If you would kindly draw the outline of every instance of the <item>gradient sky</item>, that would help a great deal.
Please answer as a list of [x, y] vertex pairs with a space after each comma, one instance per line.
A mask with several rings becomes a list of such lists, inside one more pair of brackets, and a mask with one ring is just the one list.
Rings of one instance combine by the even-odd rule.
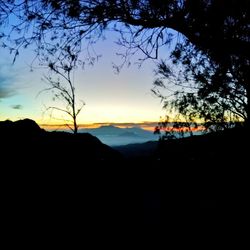
[[[78, 124], [101, 123], [139, 123], [149, 121], [158, 121], [160, 116], [164, 114], [160, 100], [151, 94], [151, 90], [154, 77], [155, 62], [149, 60], [144, 63], [141, 68], [134, 64], [138, 58], [133, 58], [130, 68], [124, 67], [119, 74], [115, 74], [111, 63], [119, 64], [120, 60], [116, 53], [121, 51], [121, 48], [115, 44], [115, 35], [111, 33], [107, 39], [96, 44], [95, 48], [97, 53], [102, 55], [99, 61], [93, 66], [87, 66], [84, 70], [78, 69], [75, 73], [75, 84], [77, 91], [77, 97], [83, 100], [86, 104], [78, 118]], [[17, 59], [14, 65], [12, 64], [13, 56], [7, 51], [0, 47], [1, 56], [0, 61], [0, 120], [8, 119], [13, 120], [28, 118], [36, 120], [39, 123], [48, 124], [63, 123], [60, 119], [64, 119], [61, 113], [54, 112], [51, 118], [48, 112], [44, 112], [46, 107], [51, 105], [56, 106], [52, 99], [52, 94], [47, 92], [37, 96], [37, 94], [47, 86], [41, 79], [43, 75], [47, 73], [47, 69], [36, 68], [31, 72], [29, 65], [30, 65], [35, 55], [31, 49], [21, 51], [20, 55]]]

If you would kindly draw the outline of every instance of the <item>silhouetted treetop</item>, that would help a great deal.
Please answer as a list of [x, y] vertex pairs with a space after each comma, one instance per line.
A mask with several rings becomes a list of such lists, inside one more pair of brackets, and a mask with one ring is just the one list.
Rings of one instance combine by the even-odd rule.
[[[157, 50], [160, 45], [172, 41], [169, 35], [168, 27], [182, 34], [193, 44], [199, 49], [208, 53], [216, 60], [221, 60], [232, 54], [244, 56], [249, 56], [249, 36], [250, 4], [248, 0], [243, 0], [239, 1], [233, 0], [228, 1], [224, 0], [178, 0], [159, 1], [155, 0], [102, 0], [92, 1], [80, 0], [70, 1], [66, 0], [14, 1], [9, 0], [7, 1], [1, 1], [1, 23], [5, 23], [13, 12], [20, 18], [20, 23], [14, 28], [27, 38], [27, 34], [21, 29], [28, 26], [33, 28], [28, 39], [18, 40], [25, 44], [34, 41], [40, 42], [48, 36], [48, 30], [53, 31], [53, 35], [49, 36], [53, 40], [58, 40], [65, 38], [69, 44], [74, 45], [83, 38], [95, 37], [92, 32], [99, 32], [104, 30], [113, 21], [125, 24], [130, 31], [134, 42], [143, 42], [135, 39], [147, 29], [152, 29], [151, 36], [145, 37], [145, 43], [137, 45], [147, 52], [146, 45], [151, 45], [153, 50]], [[74, 35], [74, 37], [66, 37], [70, 34]], [[131, 24], [133, 28], [129, 27]]]
[[[65, 52], [68, 48], [74, 54], [78, 54], [84, 49], [86, 57], [81, 63], [94, 63], [97, 56], [91, 48], [100, 37], [105, 36], [105, 30], [111, 29], [120, 32], [119, 44], [125, 47], [124, 61], [129, 60], [129, 56], [139, 51], [146, 55], [143, 59], [159, 57], [159, 48], [166, 45], [171, 45], [173, 60], [193, 66], [193, 57], [196, 62], [197, 68], [201, 62], [203, 68], [215, 66], [218, 70], [214, 77], [217, 77], [218, 83], [229, 74], [238, 87], [243, 88], [243, 95], [246, 100], [250, 99], [249, 81], [250, 75], [250, 0], [168, 0], [164, 1], [156, 0], [60, 0], [45, 0], [35, 1], [31, 0], [19, 1], [10, 0], [4, 1], [0, 0], [0, 24], [5, 28], [7, 23], [13, 25], [1, 33], [2, 47], [8, 47], [10, 51], [15, 53], [14, 61], [21, 46], [26, 47], [32, 44], [36, 44], [36, 52], [40, 59], [48, 61], [50, 57], [55, 57], [60, 61], [65, 59]], [[250, 114], [249, 102], [244, 100], [244, 115], [247, 114], [247, 122]], [[228, 82], [221, 84], [222, 88], [229, 86]], [[209, 64], [204, 63], [208, 59]]]

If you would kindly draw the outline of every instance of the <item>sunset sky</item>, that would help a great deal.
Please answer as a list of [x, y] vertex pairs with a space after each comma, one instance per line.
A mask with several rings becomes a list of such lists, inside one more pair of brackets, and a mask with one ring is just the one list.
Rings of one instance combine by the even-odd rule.
[[[146, 61], [140, 69], [135, 63], [138, 58], [134, 57], [132, 61], [132, 65], [128, 68], [125, 66], [119, 74], [115, 74], [112, 63], [121, 63], [120, 59], [115, 53], [121, 52], [121, 48], [115, 44], [116, 39], [114, 34], [110, 33], [107, 39], [96, 44], [95, 49], [97, 53], [102, 55], [99, 61], [93, 66], [87, 66], [84, 70], [78, 69], [75, 73], [75, 85], [78, 99], [84, 100], [86, 104], [78, 118], [78, 124], [105, 123], [132, 123], [155, 122], [159, 121], [160, 116], [164, 114], [160, 100], [151, 94], [151, 90], [154, 77], [155, 62], [151, 60]], [[47, 92], [37, 96], [40, 91], [47, 87], [46, 83], [41, 80], [42, 76], [47, 73], [47, 69], [36, 67], [31, 73], [30, 65], [35, 55], [31, 48], [22, 50], [14, 65], [12, 64], [13, 56], [6, 50], [0, 48], [1, 57], [0, 62], [0, 120], [8, 119], [13, 120], [28, 118], [33, 119], [40, 124], [55, 124], [62, 123], [66, 117], [59, 113], [54, 112], [51, 118], [49, 113], [44, 112], [47, 107], [61, 105], [52, 101], [52, 94]]]

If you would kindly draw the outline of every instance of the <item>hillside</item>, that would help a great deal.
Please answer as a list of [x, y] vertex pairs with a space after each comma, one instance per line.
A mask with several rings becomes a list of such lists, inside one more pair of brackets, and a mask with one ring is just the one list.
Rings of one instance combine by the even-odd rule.
[[[189, 212], [195, 219], [198, 215], [202, 223], [206, 223], [215, 222], [220, 215], [223, 223], [227, 224], [226, 217], [233, 213], [240, 215], [239, 211], [246, 212], [248, 174], [249, 156], [249, 135], [248, 131], [242, 128], [186, 138], [157, 142], [152, 142], [114, 147], [117, 150], [126, 158], [129, 163], [140, 169], [143, 177], [143, 186], [148, 188], [145, 190], [151, 191], [147, 195], [152, 201], [161, 195], [161, 201], [165, 203], [160, 206], [174, 214], [178, 213], [183, 221], [188, 221]], [[232, 223], [235, 223], [236, 218], [232, 216]], [[157, 217], [152, 216], [151, 220], [157, 220]], [[156, 190], [161, 190], [160, 194]]]
[[53, 164], [66, 166], [68, 164], [74, 165], [80, 162], [84, 164], [89, 161], [115, 161], [121, 158], [120, 154], [101, 142], [95, 137], [88, 133], [83, 133], [75, 135], [65, 132], [48, 132], [42, 129], [33, 121], [28, 119], [25, 119], [14, 122], [8, 121], [0, 122], [0, 131], [1, 141], [4, 158], [3, 160], [13, 159], [13, 161], [17, 160], [26, 164], [35, 164], [34, 159], [39, 159], [39, 163], [44, 165], [46, 167]]
[[121, 153], [126, 160], [131, 161], [141, 161], [143, 162], [148, 160], [152, 161], [156, 161], [157, 152], [159, 144], [159, 142], [157, 141], [147, 141], [149, 142], [141, 143], [137, 143], [125, 145], [117, 146], [113, 146], [114, 149]]
[[238, 165], [240, 164], [245, 165], [248, 160], [248, 156], [249, 132], [242, 128], [225, 131], [188, 137], [163, 141], [151, 141], [144, 143], [136, 143], [127, 145], [115, 146], [113, 148], [122, 153], [125, 158], [129, 160], [139, 160], [143, 161], [145, 158], [159, 164], [168, 165], [173, 164], [177, 166], [192, 165], [197, 167], [208, 166], [211, 168], [216, 167], [221, 164], [225, 165], [234, 163]]
[[[226, 225], [230, 215], [230, 222], [234, 223], [233, 212], [243, 217], [246, 207], [248, 175], [247, 167], [249, 162], [248, 149], [248, 134], [241, 129], [163, 142], [152, 142], [124, 146], [113, 149], [103, 144], [95, 137], [87, 133], [82, 133], [76, 136], [72, 134], [63, 132], [47, 132], [41, 129], [34, 121], [26, 119], [15, 122], [0, 122], [1, 152], [1, 170], [4, 177], [3, 183], [6, 208], [6, 214], [11, 213], [13, 220], [30, 219], [36, 218], [36, 223], [45, 223], [49, 220], [54, 220], [59, 226], [62, 217], [78, 220], [84, 217], [84, 223], [90, 225], [133, 225], [142, 223], [151, 224], [166, 224], [174, 228], [180, 225], [198, 225], [202, 224], [212, 227], [218, 218]], [[14, 216], [21, 213], [23, 216]]]

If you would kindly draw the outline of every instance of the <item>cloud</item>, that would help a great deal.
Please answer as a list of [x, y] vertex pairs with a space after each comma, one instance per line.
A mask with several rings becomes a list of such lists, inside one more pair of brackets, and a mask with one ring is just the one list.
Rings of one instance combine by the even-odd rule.
[[11, 71], [11, 68], [6, 65], [0, 64], [0, 100], [6, 98], [10, 97], [18, 93], [16, 91], [13, 87], [13, 84], [15, 80], [15, 76], [14, 75]]
[[23, 106], [19, 104], [15, 105], [10, 106], [14, 109], [19, 110], [20, 110], [24, 107]]
[[6, 98], [10, 97], [16, 94], [16, 91], [11, 88], [9, 88], [5, 86], [0, 86], [0, 100]]

